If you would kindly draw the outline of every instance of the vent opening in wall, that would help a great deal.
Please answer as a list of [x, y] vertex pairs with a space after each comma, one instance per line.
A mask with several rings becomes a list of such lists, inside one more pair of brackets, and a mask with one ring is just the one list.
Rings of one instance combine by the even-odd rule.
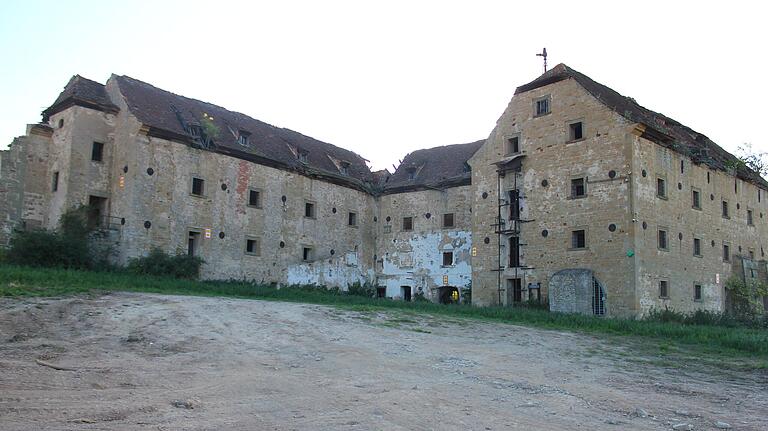
[[615, 224], [611, 224], [608, 226], [608, 230], [611, 232], [615, 232], [617, 227], [616, 226]]
[[150, 167], [149, 169], [148, 167], [146, 171], [148, 175], [152, 176], [154, 173], [154, 169]]
[[128, 167], [129, 166], [125, 165], [122, 170], [123, 170], [124, 173], [127, 173], [128, 171]]
[[279, 246], [280, 248], [284, 248], [285, 247], [285, 243], [284, 241], [280, 241]]
[[548, 238], [548, 230], [546, 229], [542, 230], [541, 233], [542, 237], [546, 238], [547, 236]]
[[546, 179], [545, 179], [541, 181], [541, 186], [543, 187], [547, 187], [549, 184], [548, 180]]
[[426, 219], [430, 219], [431, 217], [431, 212], [430, 214], [429, 212], [425, 214], [425, 217]]
[[488, 193], [487, 192], [483, 192], [482, 194], [482, 198], [485, 199], [488, 197]]
[[219, 237], [220, 239], [224, 239], [225, 237], [225, 232], [219, 232]]
[[646, 170], [642, 170], [641, 174], [643, 178], [644, 177], [647, 177], [647, 172]]
[[385, 222], [389, 222], [387, 223], [391, 222], [391, 217], [389, 216], [387, 216], [385, 220], [387, 221]]
[[642, 227], [645, 231], [647, 228], [647, 224], [644, 220], [644, 222], [642, 222]]
[[614, 179], [616, 176], [616, 171], [614, 170], [610, 170], [608, 173], [609, 178]]
[[286, 202], [287, 198], [284, 194], [281, 198], [281, 200], [284, 204]]
[[147, 229], [149, 229], [151, 226], [151, 222], [149, 221], [145, 221], [144, 223], [144, 227]]
[[331, 248], [330, 253], [332, 256], [335, 255], [335, 251], [336, 250], [332, 249]]
[[490, 238], [489, 237], [485, 237], [484, 239], [484, 243], [487, 244], [491, 243], [490, 242]]
[[337, 213], [337, 211], [336, 207], [334, 207], [332, 208], [332, 212], [333, 214]]
[[228, 188], [227, 184], [223, 183], [221, 185], [221, 189], [222, 191], [226, 191]]
[[121, 218], [120, 224], [123, 225], [127, 224], [126, 223], [126, 219], [125, 218]]
[[378, 220], [377, 216], [374, 216], [373, 219], [373, 220], [375, 224]]

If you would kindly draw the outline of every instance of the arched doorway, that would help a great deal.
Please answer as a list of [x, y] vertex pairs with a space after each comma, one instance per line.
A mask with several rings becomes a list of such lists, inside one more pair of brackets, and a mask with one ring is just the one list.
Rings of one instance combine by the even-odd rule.
[[605, 292], [602, 286], [598, 280], [594, 277], [592, 278], [593, 284], [593, 297], [592, 306], [593, 314], [596, 315], [601, 316], [605, 315], [605, 303], [606, 297]]

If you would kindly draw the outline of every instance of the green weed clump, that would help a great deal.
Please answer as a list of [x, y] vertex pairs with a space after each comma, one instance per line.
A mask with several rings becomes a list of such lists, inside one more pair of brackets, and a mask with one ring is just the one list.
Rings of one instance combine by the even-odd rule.
[[132, 259], [127, 266], [127, 271], [135, 274], [155, 276], [165, 276], [180, 279], [198, 279], [200, 271], [203, 260], [196, 256], [191, 256], [187, 254], [182, 254], [170, 255], [157, 248], [153, 248], [147, 256]]

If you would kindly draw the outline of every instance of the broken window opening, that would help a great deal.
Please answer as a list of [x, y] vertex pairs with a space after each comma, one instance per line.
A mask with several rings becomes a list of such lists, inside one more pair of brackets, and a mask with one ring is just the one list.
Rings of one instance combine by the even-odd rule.
[[666, 280], [660, 280], [659, 283], [659, 297], [664, 299], [669, 298], [669, 290], [668, 281]]
[[701, 195], [700, 191], [693, 189], [692, 192], [692, 208], [699, 210], [701, 210]]
[[298, 149], [297, 150], [297, 158], [299, 162], [306, 164], [308, 163], [309, 152], [306, 150], [300, 148]]
[[583, 230], [576, 230], [572, 231], [571, 240], [571, 249], [586, 249], [586, 231], [582, 229]]
[[451, 251], [447, 252], [443, 252], [443, 261], [442, 266], [452, 266], [454, 265], [453, 258], [453, 253], [454, 252]]
[[443, 220], [442, 227], [445, 228], [450, 228], [454, 227], [454, 213], [445, 213], [447, 214], [443, 214]]
[[656, 193], [657, 197], [664, 199], [667, 199], [666, 180], [662, 178], [657, 178], [657, 189]]
[[509, 216], [510, 220], [520, 220], [520, 194], [519, 190], [515, 189], [508, 192], [509, 196]]
[[191, 194], [197, 196], [203, 196], [204, 192], [204, 180], [200, 178], [194, 177], [193, 176], [192, 183], [192, 187]]
[[701, 257], [702, 256], [701, 243], [701, 239], [697, 238], [693, 238], [693, 255], [697, 257]]
[[574, 141], [579, 140], [583, 138], [583, 122], [577, 122], [569, 124], [569, 141]]
[[339, 170], [342, 175], [349, 175], [350, 162], [342, 161], [339, 163]]
[[411, 181], [415, 180], [417, 176], [418, 170], [418, 168], [414, 166], [411, 166], [406, 169], [408, 175], [408, 179]]
[[92, 147], [92, 149], [91, 160], [97, 162], [102, 162], [103, 160], [103, 156], [104, 144], [99, 142], [93, 142]]
[[659, 250], [668, 251], [668, 235], [666, 230], [664, 230], [660, 229], [659, 231], [658, 229], [658, 238], [657, 245]]
[[510, 155], [515, 154], [520, 152], [520, 140], [519, 136], [515, 136], [507, 139], [507, 144], [506, 155]]
[[571, 180], [571, 198], [579, 198], [586, 197], [586, 182], [585, 178], [576, 178]]
[[107, 198], [97, 196], [89, 195], [87, 217], [87, 225], [91, 228], [96, 228], [106, 226]]
[[245, 253], [251, 255], [259, 255], [260, 251], [258, 239], [254, 238], [247, 238], [246, 241], [246, 248]]
[[402, 222], [402, 230], [405, 231], [412, 231], [413, 229], [413, 217], [403, 217]]
[[512, 268], [520, 267], [520, 246], [519, 237], [514, 236], [509, 238], [509, 267]]
[[314, 219], [316, 217], [315, 204], [310, 202], [305, 202], [305, 212], [304, 216], [307, 218], [312, 218]]
[[260, 191], [251, 189], [249, 191], [248, 206], [259, 208], [261, 207], [261, 200]]
[[302, 260], [306, 262], [307, 261], [311, 261], [313, 256], [313, 249], [310, 247], [303, 247], [302, 256]]
[[238, 133], [237, 139], [237, 143], [242, 146], [248, 146], [249, 144], [249, 140], [250, 132], [245, 131], [243, 130], [239, 130]]

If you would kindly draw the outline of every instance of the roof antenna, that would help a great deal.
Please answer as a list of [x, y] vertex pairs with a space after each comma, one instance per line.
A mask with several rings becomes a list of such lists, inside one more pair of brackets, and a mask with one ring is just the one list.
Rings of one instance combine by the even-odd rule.
[[538, 56], [543, 57], [544, 65], [544, 73], [548, 72], [547, 71], [547, 51], [544, 47], [542, 53], [539, 53], [535, 55]]

